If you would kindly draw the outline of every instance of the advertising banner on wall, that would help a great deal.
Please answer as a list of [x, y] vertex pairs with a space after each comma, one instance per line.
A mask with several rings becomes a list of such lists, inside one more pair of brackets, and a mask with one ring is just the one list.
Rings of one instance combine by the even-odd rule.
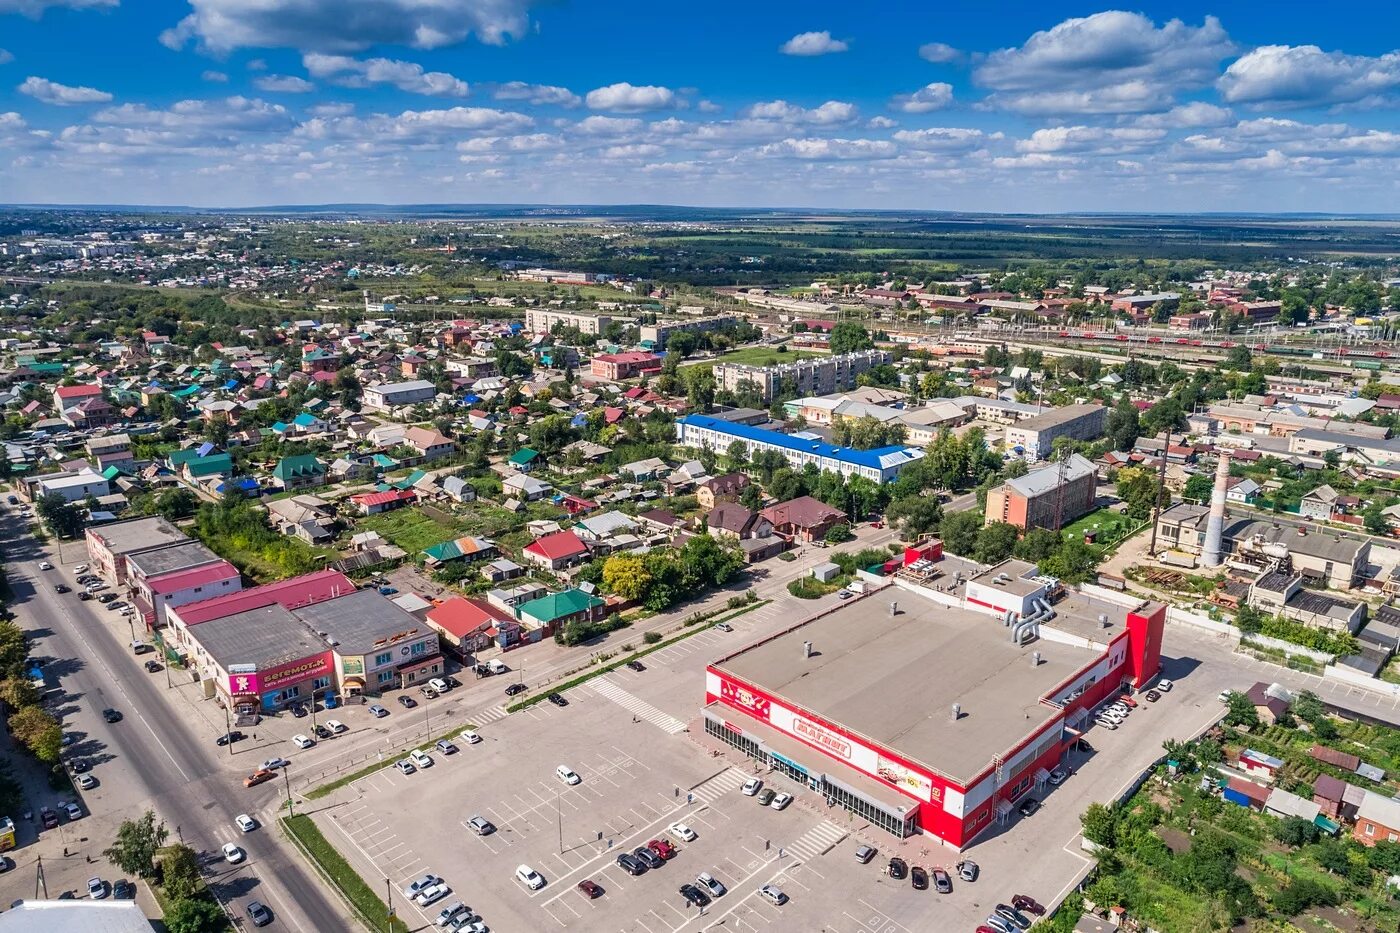
[[333, 667], [333, 655], [329, 650], [318, 654], [263, 670], [246, 673], [229, 673], [229, 690], [231, 695], [261, 694], [288, 686], [309, 678], [322, 676], [330, 673]]

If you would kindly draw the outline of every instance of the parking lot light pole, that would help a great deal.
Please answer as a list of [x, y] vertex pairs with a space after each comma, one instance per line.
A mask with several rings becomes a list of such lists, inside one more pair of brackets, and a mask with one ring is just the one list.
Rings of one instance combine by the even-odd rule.
[[561, 792], [556, 788], [556, 813], [558, 829], [559, 849], [559, 853], [562, 857], [563, 850], [562, 837], [562, 825]]
[[289, 765], [284, 764], [282, 770], [284, 777], [284, 782], [286, 790], [289, 816], [294, 816], [294, 808], [293, 800], [290, 789], [289, 772]]

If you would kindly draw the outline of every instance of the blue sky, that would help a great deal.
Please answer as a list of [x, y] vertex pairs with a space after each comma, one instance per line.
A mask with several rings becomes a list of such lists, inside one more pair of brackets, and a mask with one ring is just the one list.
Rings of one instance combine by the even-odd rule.
[[375, 202], [645, 203], [1010, 211], [1201, 210], [1381, 212], [1400, 211], [1400, 3], [1264, 3], [1108, 5], [1009, 2], [881, 3], [645, 3], [628, 0], [0, 0], [0, 201], [241, 206], [278, 203]]

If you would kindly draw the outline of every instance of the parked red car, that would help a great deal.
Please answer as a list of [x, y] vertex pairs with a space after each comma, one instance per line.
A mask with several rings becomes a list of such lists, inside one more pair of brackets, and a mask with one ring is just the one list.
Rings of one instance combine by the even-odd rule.
[[647, 847], [657, 854], [661, 858], [670, 860], [678, 853], [673, 845], [666, 840], [658, 839], [653, 839], [647, 843]]
[[584, 896], [590, 899], [596, 898], [600, 896], [604, 893], [602, 887], [592, 881], [586, 879], [578, 883], [577, 888]]
[[1138, 703], [1129, 696], [1123, 695], [1118, 698], [1118, 702], [1120, 702], [1131, 709], [1134, 709], [1138, 707]]

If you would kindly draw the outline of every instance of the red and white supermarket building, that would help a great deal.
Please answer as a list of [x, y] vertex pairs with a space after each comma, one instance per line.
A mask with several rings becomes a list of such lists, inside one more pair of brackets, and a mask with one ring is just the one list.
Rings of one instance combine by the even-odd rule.
[[[1092, 717], [1091, 710], [1112, 697], [1148, 684], [1158, 676], [1165, 606], [1152, 604], [1093, 614], [1067, 603], [1037, 613], [1036, 600], [1020, 598], [1042, 578], [1010, 562], [994, 567], [934, 602], [905, 579], [830, 610], [723, 657], [706, 668], [705, 731], [823, 795], [831, 806], [840, 806], [902, 838], [924, 834], [961, 851], [990, 827], [1009, 818], [1018, 801], [1041, 787]], [[1042, 619], [1037, 629], [1013, 638], [1019, 623], [1038, 614]], [[988, 603], [1022, 605], [1028, 613], [1007, 612]]]

